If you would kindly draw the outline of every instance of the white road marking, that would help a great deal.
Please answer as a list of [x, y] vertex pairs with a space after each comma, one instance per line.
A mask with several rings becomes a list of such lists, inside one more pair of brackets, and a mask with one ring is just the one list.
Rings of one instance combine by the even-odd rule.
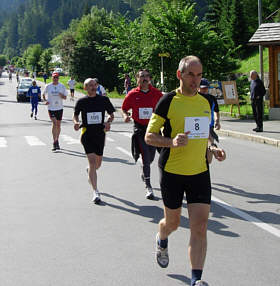
[[8, 147], [7, 146], [7, 141], [5, 137], [0, 137], [0, 148]]
[[131, 152], [130, 152], [125, 149], [121, 147], [116, 147], [116, 149], [117, 149], [123, 153], [127, 155], [131, 158], [132, 158]]
[[47, 145], [38, 138], [39, 137], [33, 136], [24, 136], [27, 142], [30, 146], [44, 146]]
[[132, 133], [126, 132], [122, 132], [119, 134], [123, 134], [121, 135], [131, 138], [132, 137]]
[[73, 138], [70, 136], [64, 134], [60, 136], [63, 141], [67, 143], [65, 144], [80, 144], [80, 140], [78, 139]]
[[107, 136], [106, 135], [106, 140], [110, 142], [115, 142], [115, 140]]
[[233, 207], [229, 204], [213, 196], [212, 195], [212, 200], [220, 206], [226, 209], [244, 219], [252, 223], [258, 227], [280, 238], [280, 230], [265, 223], [264, 223], [260, 220], [248, 214], [247, 213]]

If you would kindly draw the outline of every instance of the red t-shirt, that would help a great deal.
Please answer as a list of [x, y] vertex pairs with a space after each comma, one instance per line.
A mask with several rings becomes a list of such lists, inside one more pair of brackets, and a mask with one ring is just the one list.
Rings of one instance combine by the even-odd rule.
[[141, 124], [142, 125], [148, 125], [149, 121], [150, 116], [151, 117], [152, 113], [154, 110], [157, 103], [161, 97], [162, 95], [161, 91], [157, 89], [151, 85], [149, 85], [149, 91], [145, 93], [145, 92], [141, 91], [140, 87], [135, 88], [132, 90], [126, 95], [122, 105], [122, 110], [126, 111], [126, 112], [131, 109], [132, 109], [132, 116], [133, 120]]

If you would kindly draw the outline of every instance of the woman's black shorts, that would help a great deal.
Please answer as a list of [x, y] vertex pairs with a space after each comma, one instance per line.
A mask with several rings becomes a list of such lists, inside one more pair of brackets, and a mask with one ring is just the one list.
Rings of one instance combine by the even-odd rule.
[[188, 204], [195, 203], [200, 203], [211, 204], [211, 182], [210, 177], [209, 170], [199, 174], [193, 175], [180, 175], [169, 173], [165, 171], [160, 168], [160, 182], [162, 197], [165, 206], [171, 209], [176, 209], [181, 207], [183, 202], [184, 194], [186, 194], [186, 199]]

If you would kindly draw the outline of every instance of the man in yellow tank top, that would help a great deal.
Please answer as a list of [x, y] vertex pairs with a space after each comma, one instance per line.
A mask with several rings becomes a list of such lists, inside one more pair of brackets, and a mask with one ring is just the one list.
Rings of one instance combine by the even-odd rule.
[[211, 161], [213, 156], [219, 161], [223, 161], [226, 157], [224, 150], [210, 145], [209, 130], [211, 111], [208, 101], [197, 92], [202, 76], [202, 65], [199, 58], [192, 56], [187, 56], [180, 61], [176, 76], [180, 82], [180, 87], [176, 90], [165, 95], [160, 99], [150, 120], [145, 137], [147, 144], [162, 147], [159, 160], [160, 180], [161, 191], [164, 204], [164, 217], [159, 224], [159, 231], [156, 237], [156, 257], [158, 264], [165, 269], [169, 264], [168, 247], [168, 236], [180, 226], [181, 211], [183, 198], [185, 194], [188, 206], [190, 233], [190, 239], [188, 252], [192, 271], [192, 277], [191, 286], [198, 285], [209, 285], [201, 279], [206, 254], [207, 242], [207, 225], [211, 200], [211, 185], [208, 165]]

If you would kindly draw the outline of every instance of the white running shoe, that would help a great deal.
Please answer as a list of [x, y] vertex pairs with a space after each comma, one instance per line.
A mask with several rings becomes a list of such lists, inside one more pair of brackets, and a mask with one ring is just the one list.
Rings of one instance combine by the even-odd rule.
[[100, 194], [98, 190], [94, 191], [93, 192], [93, 196], [92, 201], [96, 204], [100, 203], [101, 201]]
[[195, 286], [208, 286], [210, 285], [206, 282], [201, 280], [197, 280], [195, 284]]
[[159, 266], [163, 268], [167, 268], [167, 267], [169, 263], [168, 247], [166, 248], [161, 248], [158, 243], [159, 239], [159, 235], [157, 232], [156, 239], [156, 259]]
[[146, 187], [146, 199], [154, 200], [152, 199], [154, 199], [154, 195], [153, 190], [151, 187]]

